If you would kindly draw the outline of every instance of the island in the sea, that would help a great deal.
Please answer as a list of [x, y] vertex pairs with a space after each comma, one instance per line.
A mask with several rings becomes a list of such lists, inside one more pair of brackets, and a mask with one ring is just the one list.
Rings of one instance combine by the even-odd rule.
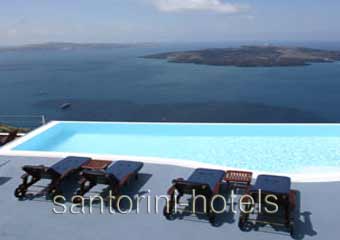
[[323, 50], [300, 47], [261, 46], [244, 46], [237, 48], [215, 48], [191, 51], [169, 52], [143, 56], [143, 58], [160, 59], [165, 59], [170, 62], [181, 63], [189, 63], [209, 65], [226, 66], [249, 67], [268, 67], [291, 66], [304, 66], [313, 63], [319, 63], [340, 61], [340, 51]]

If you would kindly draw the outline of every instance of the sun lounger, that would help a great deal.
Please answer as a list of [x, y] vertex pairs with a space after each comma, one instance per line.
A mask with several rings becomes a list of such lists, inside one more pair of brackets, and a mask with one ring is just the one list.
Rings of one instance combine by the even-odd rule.
[[16, 138], [17, 138], [18, 130], [13, 130], [15, 131], [12, 131], [4, 138], [0, 140], [0, 146], [2, 146], [12, 141]]
[[47, 188], [45, 190], [48, 196], [54, 197], [54, 196], [63, 194], [61, 192], [60, 186], [61, 182], [71, 175], [78, 173], [82, 169], [81, 167], [86, 164], [91, 160], [90, 158], [74, 157], [70, 156], [61, 160], [55, 164], [49, 167], [43, 165], [37, 166], [27, 165], [22, 168], [26, 173], [22, 177], [22, 182], [15, 191], [15, 196], [20, 199], [25, 198], [28, 188], [42, 179], [50, 179], [51, 181]]
[[[143, 167], [143, 163], [139, 162], [129, 161], [125, 161], [121, 160], [114, 163], [109, 167], [103, 170], [86, 169], [82, 171], [81, 175], [82, 177], [80, 180], [80, 188], [76, 195], [82, 196], [91, 190], [95, 186], [98, 184], [108, 185], [108, 189], [112, 194], [114, 196], [118, 196], [120, 192], [122, 187], [128, 183], [133, 178], [138, 179], [138, 173], [141, 169]], [[77, 200], [74, 201], [77, 202]]]
[[[253, 208], [256, 210], [251, 214], [257, 216], [254, 218], [250, 218], [250, 214], [245, 212], [241, 212], [239, 222], [239, 227], [243, 230], [250, 226], [249, 225], [253, 225], [257, 223], [264, 224], [268, 224], [274, 226], [282, 226], [286, 228], [293, 234], [294, 226], [294, 216], [293, 212], [296, 206], [296, 191], [291, 190], [291, 180], [289, 177], [266, 175], [259, 175], [254, 186], [251, 186], [247, 194], [251, 196], [255, 200], [254, 205], [247, 205], [247, 211], [249, 210], [261, 201], [261, 206], [264, 207], [266, 203], [265, 199], [269, 194], [277, 196], [277, 201], [274, 202], [278, 205], [279, 209], [284, 213], [275, 218], [270, 218], [276, 220], [262, 220], [263, 218], [259, 217], [262, 213], [258, 212], [259, 209]], [[258, 195], [261, 193], [261, 196]]]
[[222, 181], [225, 176], [225, 172], [221, 170], [203, 169], [196, 169], [187, 180], [181, 179], [177, 179], [172, 182], [173, 183], [172, 187], [168, 190], [168, 194], [170, 198], [169, 206], [165, 206], [163, 211], [164, 215], [168, 219], [172, 219], [175, 213], [175, 195], [177, 190], [178, 195], [176, 197], [177, 203], [179, 203], [180, 199], [183, 195], [193, 195], [194, 192], [196, 196], [201, 195], [205, 196], [206, 200], [206, 212], [205, 212], [208, 216], [210, 222], [213, 223], [215, 222], [215, 216], [214, 212], [210, 208], [211, 204], [211, 200], [215, 194], [219, 194]]

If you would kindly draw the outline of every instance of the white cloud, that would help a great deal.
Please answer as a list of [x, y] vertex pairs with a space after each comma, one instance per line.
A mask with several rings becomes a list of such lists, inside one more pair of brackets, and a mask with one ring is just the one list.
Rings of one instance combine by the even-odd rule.
[[237, 13], [248, 9], [249, 7], [244, 5], [229, 3], [222, 0], [150, 0], [159, 10], [167, 12], [190, 11], [211, 11], [223, 13]]

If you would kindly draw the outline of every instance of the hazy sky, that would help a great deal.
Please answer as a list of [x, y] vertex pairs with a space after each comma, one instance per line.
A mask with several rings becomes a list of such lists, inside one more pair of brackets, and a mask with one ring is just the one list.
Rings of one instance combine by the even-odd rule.
[[340, 41], [340, 0], [0, 0], [0, 45], [11, 45], [52, 41], [97, 42], [141, 42], [180, 41], [217, 41], [258, 40], [264, 41], [277, 40], [306, 41], [314, 40], [329, 41]]

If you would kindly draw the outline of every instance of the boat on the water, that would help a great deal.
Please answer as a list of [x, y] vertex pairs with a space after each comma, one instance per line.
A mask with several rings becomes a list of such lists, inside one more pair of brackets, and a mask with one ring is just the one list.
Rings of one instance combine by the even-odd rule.
[[71, 103], [65, 103], [61, 105], [60, 106], [61, 109], [66, 109], [71, 107]]

